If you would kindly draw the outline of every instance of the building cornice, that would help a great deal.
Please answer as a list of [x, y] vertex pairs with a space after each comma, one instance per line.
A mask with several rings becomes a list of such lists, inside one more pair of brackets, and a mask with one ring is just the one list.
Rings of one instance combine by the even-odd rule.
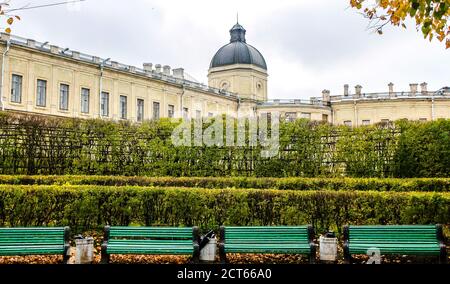
[[[239, 100], [237, 94], [236, 94], [191, 81], [181, 78], [165, 74], [161, 72], [149, 71], [129, 65], [122, 64], [114, 61], [108, 61], [103, 66], [104, 70], [124, 74], [142, 79], [171, 85], [178, 88], [184, 88], [221, 98], [235, 101]], [[84, 64], [98, 69], [104, 60], [102, 58], [82, 53], [68, 49], [63, 49], [59, 47], [38, 42], [37, 41], [3, 33], [1, 33], [0, 42], [4, 46], [9, 39], [10, 40], [11, 46], [32, 52], [33, 52], [79, 64]]]

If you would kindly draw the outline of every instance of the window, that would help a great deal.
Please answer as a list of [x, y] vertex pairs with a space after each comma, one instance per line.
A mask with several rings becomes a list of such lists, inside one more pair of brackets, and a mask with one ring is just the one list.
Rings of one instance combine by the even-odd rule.
[[60, 110], [68, 110], [69, 90], [69, 85], [65, 84], [60, 84]]
[[388, 123], [391, 121], [388, 119], [381, 119], [381, 122], [384, 123]]
[[174, 105], [168, 105], [168, 116], [169, 118], [173, 118], [174, 116], [175, 109]]
[[154, 120], [158, 120], [160, 117], [160, 103], [158, 102], [153, 102], [153, 118]]
[[183, 118], [184, 120], [188, 120], [189, 116], [189, 109], [187, 108], [183, 108]]
[[365, 126], [370, 125], [370, 120], [362, 120], [362, 125]]
[[37, 80], [37, 92], [36, 105], [38, 106], [45, 107], [46, 105], [46, 97], [47, 81], [43, 80]]
[[142, 120], [143, 122], [144, 114], [144, 100], [142, 99], [138, 99], [137, 102], [137, 121], [141, 122]]
[[12, 77], [11, 96], [11, 101], [17, 103], [21, 103], [22, 99], [22, 82], [23, 78], [22, 76], [13, 74]]
[[102, 92], [101, 97], [101, 115], [104, 116], [109, 116], [109, 93], [105, 92]]
[[309, 119], [310, 121], [311, 117], [311, 113], [306, 113], [302, 112], [301, 114], [301, 118], [305, 119]]
[[291, 122], [295, 121], [297, 117], [297, 113], [293, 112], [286, 112], [285, 114], [285, 118], [287, 122]]
[[202, 117], [202, 115], [201, 110], [196, 110], [196, 119], [201, 119]]
[[419, 121], [427, 121], [427, 118], [420, 118]]
[[89, 106], [90, 94], [90, 90], [86, 88], [82, 88], [81, 91], [81, 112], [84, 113], [89, 113]]
[[327, 122], [328, 122], [328, 115], [326, 114], [322, 114], [322, 121]]
[[120, 118], [123, 119], [127, 119], [127, 97], [121, 95], [120, 98]]
[[344, 122], [345, 127], [346, 126], [350, 126], [351, 128], [352, 124], [352, 121], [348, 120], [347, 120], [345, 121]]
[[266, 119], [267, 120], [267, 124], [271, 124], [271, 113], [269, 112], [267, 113], [262, 113], [261, 116], [262, 119]]
[[221, 85], [221, 89], [225, 91], [227, 91], [229, 87], [229, 83], [227, 82], [223, 82]]
[[208, 117], [213, 117], [215, 115], [211, 112], [209, 112], [208, 115]]

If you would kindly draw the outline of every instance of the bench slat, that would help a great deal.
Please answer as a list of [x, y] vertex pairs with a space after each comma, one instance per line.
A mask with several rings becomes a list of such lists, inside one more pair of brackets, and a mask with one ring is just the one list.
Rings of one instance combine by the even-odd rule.
[[441, 246], [438, 237], [438, 226], [434, 225], [398, 225], [378, 226], [372, 225], [370, 226], [348, 226], [346, 246], [348, 247], [348, 252], [346, 256], [347, 262], [350, 258], [350, 254], [367, 254], [368, 249], [379, 249], [381, 254], [412, 255], [418, 255], [441, 256]]
[[102, 262], [105, 263], [109, 262], [109, 254], [136, 254], [183, 255], [193, 255], [196, 257], [194, 246], [194, 229], [183, 227], [113, 227], [105, 227], [108, 237], [102, 246]]

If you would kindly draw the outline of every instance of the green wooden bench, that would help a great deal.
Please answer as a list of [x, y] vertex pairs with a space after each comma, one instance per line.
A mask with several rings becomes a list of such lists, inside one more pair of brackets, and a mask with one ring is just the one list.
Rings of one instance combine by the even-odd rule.
[[316, 247], [313, 241], [314, 237], [314, 231], [312, 226], [269, 227], [226, 227], [222, 226], [219, 233], [220, 237], [219, 242], [219, 254], [221, 262], [227, 262], [226, 253], [244, 253], [267, 254], [297, 254], [308, 255], [310, 263], [314, 263], [316, 255]]
[[199, 258], [199, 231], [197, 227], [190, 228], [182, 227], [130, 227], [106, 226], [104, 230], [104, 241], [101, 248], [102, 259], [101, 260], [102, 263], [109, 263], [111, 254], [163, 255], [193, 255], [193, 262], [198, 262]]
[[442, 229], [442, 225], [391, 225], [387, 226], [379, 225], [371, 226], [344, 226], [344, 258], [346, 263], [351, 263], [351, 255], [358, 254], [367, 254], [369, 249], [378, 249], [381, 255], [404, 255], [427, 256], [434, 256], [439, 257], [439, 262], [446, 262], [446, 247], [444, 243]]
[[66, 264], [69, 258], [70, 241], [69, 243], [70, 231], [70, 227], [27, 227], [25, 228], [0, 228], [0, 256], [14, 256], [37, 255], [63, 255], [63, 260]]

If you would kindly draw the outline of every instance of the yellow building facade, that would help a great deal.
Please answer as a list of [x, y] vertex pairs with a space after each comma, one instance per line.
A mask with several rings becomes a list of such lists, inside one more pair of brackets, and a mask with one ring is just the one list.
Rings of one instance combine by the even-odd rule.
[[230, 31], [231, 41], [216, 52], [212, 60], [208, 73], [208, 85], [201, 84], [192, 79], [182, 68], [173, 69], [169, 66], [154, 65], [147, 62], [140, 68], [48, 44], [1, 33], [0, 38], [1, 65], [0, 110], [67, 117], [86, 118], [99, 118], [137, 122], [165, 117], [186, 118], [210, 117], [222, 114], [234, 116], [253, 116], [278, 113], [286, 120], [304, 118], [338, 124], [357, 126], [406, 118], [412, 120], [432, 120], [440, 118], [450, 118], [450, 89], [446, 88], [436, 91], [428, 91], [426, 83], [412, 84], [407, 92], [394, 92], [393, 84], [389, 84], [387, 93], [362, 93], [362, 86], [355, 86], [355, 94], [350, 94], [348, 85], [344, 86], [343, 94], [333, 96], [325, 89], [320, 97], [313, 97], [309, 100], [268, 100], [268, 71], [265, 59], [257, 49], [247, 43], [245, 38], [246, 30], [237, 23]]

